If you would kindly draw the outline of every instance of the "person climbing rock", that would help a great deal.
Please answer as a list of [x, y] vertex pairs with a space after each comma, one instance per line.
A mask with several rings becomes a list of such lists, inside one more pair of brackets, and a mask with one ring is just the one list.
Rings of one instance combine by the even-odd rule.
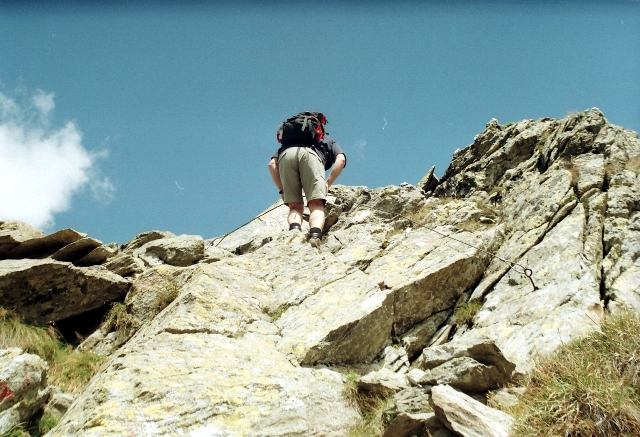
[[[304, 203], [302, 190], [304, 190], [309, 210], [309, 243], [314, 247], [319, 248], [325, 219], [324, 207], [329, 187], [334, 183], [346, 165], [346, 155], [338, 144], [325, 131], [326, 118], [322, 113], [304, 112], [290, 118], [280, 126], [277, 137], [282, 145], [272, 157], [268, 165], [270, 174], [285, 204], [289, 206], [288, 222], [290, 230], [300, 230], [302, 225]], [[328, 177], [324, 178], [327, 170], [331, 170]]]

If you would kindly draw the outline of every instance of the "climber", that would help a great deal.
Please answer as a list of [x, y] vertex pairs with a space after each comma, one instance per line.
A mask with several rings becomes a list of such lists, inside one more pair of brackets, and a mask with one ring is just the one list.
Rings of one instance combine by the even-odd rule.
[[[323, 134], [320, 139], [308, 145], [294, 144], [282, 141], [283, 144], [272, 157], [268, 165], [269, 171], [283, 201], [289, 208], [288, 221], [290, 230], [301, 230], [304, 203], [302, 191], [304, 189], [310, 214], [309, 219], [309, 242], [314, 248], [319, 248], [325, 219], [324, 206], [329, 187], [334, 183], [346, 165], [346, 156], [339, 145], [327, 135]], [[325, 172], [331, 169], [329, 176], [325, 180]]]

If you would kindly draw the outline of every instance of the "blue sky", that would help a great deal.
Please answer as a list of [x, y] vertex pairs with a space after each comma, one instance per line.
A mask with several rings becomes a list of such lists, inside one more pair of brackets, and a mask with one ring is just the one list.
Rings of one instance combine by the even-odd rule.
[[275, 130], [284, 119], [302, 110], [323, 111], [329, 119], [328, 130], [347, 153], [348, 164], [337, 183], [375, 188], [404, 182], [417, 183], [433, 164], [441, 176], [456, 149], [466, 147], [492, 117], [503, 123], [529, 118], [558, 117], [597, 106], [611, 122], [640, 132], [640, 1], [512, 2], [255, 2], [118, 2], [87, 6], [80, 2], [0, 3], [0, 220], [21, 218], [49, 232], [70, 227], [106, 242], [125, 243], [141, 232], [156, 229], [211, 238], [227, 232], [256, 216], [279, 198], [266, 169], [269, 158], [276, 148]]

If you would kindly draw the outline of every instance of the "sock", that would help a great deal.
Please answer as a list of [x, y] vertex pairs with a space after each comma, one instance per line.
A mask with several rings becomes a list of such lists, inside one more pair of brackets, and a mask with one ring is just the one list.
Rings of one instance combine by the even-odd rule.
[[322, 232], [320, 228], [315, 227], [310, 229], [310, 236], [314, 236], [320, 238], [322, 234]]
[[295, 230], [293, 229], [301, 230], [301, 225], [297, 223], [291, 223], [289, 229], [290, 230]]

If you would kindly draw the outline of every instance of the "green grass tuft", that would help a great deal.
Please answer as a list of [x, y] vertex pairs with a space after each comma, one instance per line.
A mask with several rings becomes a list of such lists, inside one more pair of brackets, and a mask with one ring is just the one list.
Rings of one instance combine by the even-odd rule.
[[90, 379], [97, 371], [103, 362], [104, 358], [88, 352], [74, 351], [71, 346], [60, 341], [56, 331], [50, 327], [44, 328], [25, 324], [17, 314], [0, 307], [0, 348], [20, 347], [24, 352], [38, 355], [49, 364], [48, 379], [49, 383], [60, 387], [63, 391], [76, 394], [82, 391]]
[[482, 307], [483, 303], [478, 300], [473, 300], [460, 305], [456, 309], [453, 318], [453, 322], [460, 325], [465, 324], [471, 324], [475, 316], [479, 311]]
[[356, 372], [348, 373], [342, 394], [350, 406], [360, 413], [361, 419], [360, 423], [349, 431], [348, 437], [382, 437], [389, 423], [394, 419], [387, 414], [387, 410], [392, 406], [393, 402], [392, 396], [386, 397], [362, 391], [358, 387], [358, 381], [360, 377]]
[[513, 435], [518, 437], [549, 436], [593, 437], [618, 436], [640, 436], [640, 318], [638, 314], [629, 313], [618, 316], [608, 316], [601, 325], [601, 332], [596, 332], [584, 339], [573, 341], [562, 347], [553, 355], [539, 359], [529, 381], [527, 391], [518, 404], [509, 411], [517, 419]]

